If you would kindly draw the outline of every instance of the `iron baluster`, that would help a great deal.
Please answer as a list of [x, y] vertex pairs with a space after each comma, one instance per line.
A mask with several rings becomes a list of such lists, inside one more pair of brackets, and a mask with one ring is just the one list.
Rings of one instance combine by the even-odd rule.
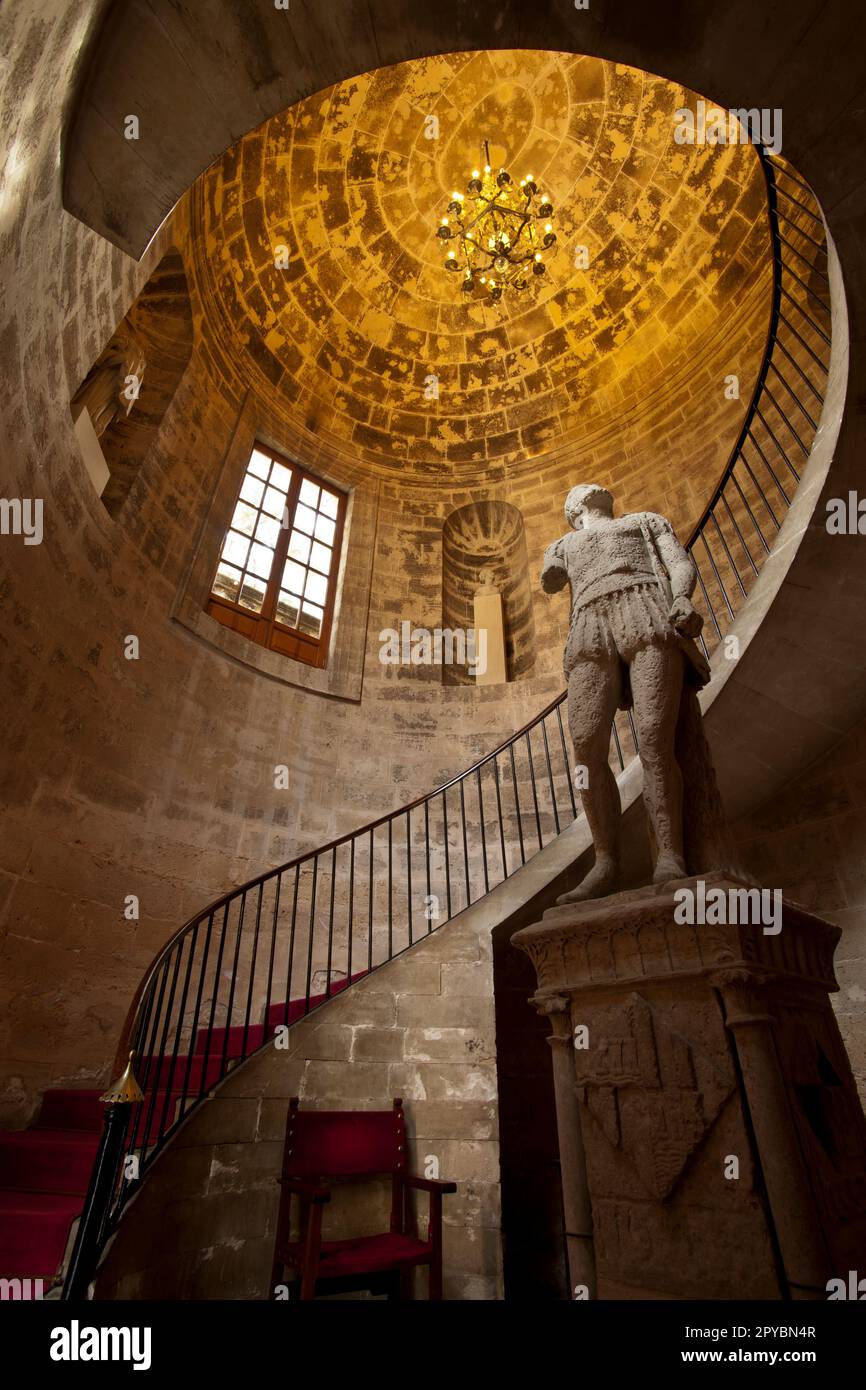
[[331, 981], [333, 953], [334, 906], [335, 902], [336, 874], [336, 845], [331, 850], [332, 859], [331, 868], [331, 883], [329, 907], [328, 944], [325, 991], [326, 1000], [331, 997]]
[[550, 788], [556, 833], [557, 837], [561, 830], [554, 779], [552, 769], [548, 737], [546, 727], [546, 719], [541, 719], [541, 725], [548, 778]]
[[185, 1111], [189, 1083], [193, 1066], [204, 983], [212, 933], [214, 916], [212, 911], [208, 916], [202, 961], [199, 970], [198, 981], [191, 1033], [190, 1045], [180, 1102], [179, 1113], [182, 1118]]
[[528, 730], [525, 737], [530, 776], [539, 849], [543, 848], [543, 842], [536, 781], [530, 736]]
[[470, 906], [472, 902], [469, 863], [464, 783], [462, 778], [459, 784], [460, 792], [460, 803], [464, 860], [466, 907]]
[[228, 1052], [234, 1009], [234, 999], [246, 906], [246, 889], [242, 894], [238, 918], [238, 924], [234, 960], [230, 983], [225, 1032], [220, 1072], [220, 1078], [225, 1075], [228, 1069]]
[[277, 932], [281, 889], [282, 871], [278, 871], [276, 876], [274, 905], [272, 915], [272, 925], [266, 991], [266, 997], [263, 1018], [263, 1042], [267, 1042], [269, 1025], [272, 994]]
[[494, 755], [493, 763], [494, 781], [496, 796], [500, 843], [503, 871], [503, 882], [509, 875], [505, 842], [503, 813], [502, 809], [498, 757]]
[[263, 895], [263, 884], [261, 881], [258, 886], [258, 896], [250, 968], [250, 976], [243, 1032], [241, 1057], [246, 1057], [254, 987]]
[[284, 1010], [284, 1026], [288, 1026], [290, 1021], [294, 951], [296, 936], [296, 925], [301, 863], [295, 865], [295, 877], [293, 891], [293, 898], [287, 962], [287, 975], [286, 996]]
[[480, 827], [482, 851], [483, 874], [486, 894], [490, 889], [487, 853], [486, 832], [482, 785], [480, 768], [476, 768], [477, 790], [478, 794]]
[[311, 890], [311, 896], [306, 980], [304, 1013], [308, 1014], [310, 1010], [312, 971], [315, 931], [318, 870], [318, 854], [314, 854], [313, 859], [313, 876]]

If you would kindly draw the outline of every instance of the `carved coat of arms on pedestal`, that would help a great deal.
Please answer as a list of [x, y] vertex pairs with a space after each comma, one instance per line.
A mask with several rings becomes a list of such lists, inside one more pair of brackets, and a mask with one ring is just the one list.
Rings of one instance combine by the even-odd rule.
[[588, 1052], [575, 1051], [578, 1096], [611, 1145], [628, 1156], [648, 1193], [659, 1201], [669, 1198], [691, 1158], [701, 1145], [735, 1086], [733, 1076], [681, 1033], [666, 1026], [658, 1012], [639, 993], [632, 993], [625, 1002], [593, 1010], [591, 1028], [595, 1042]]

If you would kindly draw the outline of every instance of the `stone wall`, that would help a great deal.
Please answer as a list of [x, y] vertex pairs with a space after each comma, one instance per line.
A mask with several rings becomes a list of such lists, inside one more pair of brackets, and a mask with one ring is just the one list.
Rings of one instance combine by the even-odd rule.
[[866, 1102], [866, 878], [862, 849], [866, 800], [866, 729], [861, 723], [834, 749], [783, 791], [737, 823], [737, 838], [746, 866], [765, 885], [781, 889], [786, 896], [841, 927], [843, 934], [835, 955], [835, 968], [841, 991], [832, 997], [854, 1075]]
[[[437, 1160], [439, 1177], [458, 1182], [458, 1192], [444, 1199], [444, 1297], [454, 1299], [494, 1299], [502, 1296], [497, 1085], [491, 940], [470, 913], [328, 1004], [289, 1031], [289, 1051], [268, 1047], [241, 1068], [189, 1121], [156, 1164], [140, 1194], [129, 1207], [98, 1279], [97, 1298], [268, 1298], [278, 1200], [277, 1190], [289, 1096], [298, 1095], [305, 1108], [389, 1109], [394, 1096], [402, 1096], [407, 1117], [410, 1171], [433, 1176], [429, 1160]], [[333, 1205], [326, 1210], [325, 1238], [336, 1229], [344, 1236], [387, 1227], [391, 1187], [375, 1182], [371, 1186], [335, 1191]], [[423, 1234], [427, 1199], [421, 1198], [416, 1213]], [[418, 1297], [426, 1297], [426, 1275], [419, 1276]]]
[[[432, 627], [442, 619], [441, 528], [447, 514], [480, 496], [509, 500], [523, 512], [531, 567], [561, 523], [561, 496], [573, 473], [555, 454], [496, 483], [379, 479], [363, 699], [360, 704], [317, 697], [244, 667], [169, 618], [250, 387], [218, 324], [207, 318], [189, 248], [188, 203], [184, 201], [137, 265], [61, 210], [57, 146], [77, 61], [99, 12], [77, 2], [52, 19], [38, 6], [19, 5], [3, 22], [16, 61], [4, 115], [7, 167], [0, 231], [4, 325], [0, 345], [4, 384], [3, 495], [45, 499], [45, 540], [32, 548], [13, 535], [0, 540], [4, 740], [0, 891], [2, 978], [0, 1120], [25, 1124], [44, 1086], [103, 1082], [134, 986], [154, 953], [187, 916], [233, 884], [386, 811], [453, 775], [533, 716], [560, 689], [559, 654], [567, 607], [535, 594], [538, 660], [532, 673], [503, 689], [444, 688], [434, 669], [385, 668], [378, 661], [379, 631], [406, 618]], [[72, 428], [69, 401], [161, 258], [173, 243], [181, 251], [190, 283], [195, 342], [192, 359], [125, 503], [112, 518], [91, 490]], [[657, 434], [645, 443], [643, 468], [623, 456], [615, 426], [590, 435], [592, 470], [620, 485], [621, 498], [659, 505], [687, 525], [703, 501], [697, 478], [647, 495], [650, 464], [667, 449], [679, 416], [663, 403], [677, 376], [648, 387], [646, 420]], [[305, 441], [305, 461], [351, 486], [358, 464], [336, 454], [296, 419], [262, 398], [259, 413], [289, 446]], [[707, 492], [715, 481], [734, 427], [725, 409], [713, 440], [694, 415], [695, 444]], [[751, 359], [763, 329], [764, 297], [757, 284], [741, 346]], [[273, 766], [288, 762], [291, 790], [274, 791]], [[127, 896], [140, 899], [140, 920], [123, 919]], [[139, 638], [139, 660], [123, 657], [128, 635]]]

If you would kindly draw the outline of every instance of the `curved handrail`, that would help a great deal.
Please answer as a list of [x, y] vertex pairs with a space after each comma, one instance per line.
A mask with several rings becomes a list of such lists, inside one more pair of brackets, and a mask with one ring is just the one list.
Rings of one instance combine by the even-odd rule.
[[[741, 451], [753, 423], [769, 370], [773, 344], [777, 336], [781, 301], [781, 244], [776, 217], [777, 205], [774, 167], [762, 147], [757, 146], [757, 153], [767, 188], [768, 219], [772, 250], [773, 286], [771, 311], [761, 364], [743, 422], [720, 479], [686, 543], [686, 550], [692, 551], [731, 477]], [[324, 844], [260, 874], [217, 898], [204, 909], [205, 914], [217, 911], [243, 890], [250, 891], [276, 874], [288, 872], [296, 866], [371, 832], [443, 794], [513, 746], [565, 701], [567, 692], [561, 692], [541, 711], [499, 745], [449, 781], [410, 802]], [[116, 1065], [125, 1060], [136, 1005], [141, 993], [162, 961], [184, 934], [190, 931], [203, 914], [199, 912], [182, 925], [157, 953], [143, 978], [125, 1022], [116, 1058]]]
[[[138, 1159], [139, 1175], [147, 1169], [175, 1129], [231, 1069], [267, 1043], [275, 1034], [440, 927], [503, 881], [578, 815], [562, 718], [564, 691], [515, 733], [437, 789], [225, 892], [182, 926], [158, 951], [136, 991], [124, 1026], [119, 1061], [134, 1051], [146, 1099], [134, 1107], [130, 1132], [112, 1120], [101, 1145], [63, 1297], [74, 1297], [84, 1288], [104, 1240], [132, 1190], [119, 1179], [123, 1146]], [[815, 318], [810, 298], [830, 317], [817, 286], [828, 278], [819, 258], [827, 253], [813, 234], [820, 210], [809, 188], [779, 159], [757, 148], [766, 184], [773, 273], [772, 305], [764, 353], [748, 408], [722, 476], [687, 542], [699, 578], [695, 601], [705, 620], [703, 647], [706, 656], [723, 636], [771, 549], [764, 528], [782, 526], [776, 514], [791, 502], [775, 469], [800, 481], [791, 453], [807, 454], [818, 423], [786, 378], [792, 368], [822, 405], [816, 372], [826, 377], [829, 334]], [[622, 771], [638, 744], [629, 712], [612, 725], [613, 756]], [[790, 180], [811, 197], [817, 213], [785, 192], [778, 179]], [[395, 835], [400, 867], [404, 916], [395, 915]], [[788, 412], [800, 411], [796, 426], [772, 392], [771, 371], [784, 389]], [[431, 837], [431, 820], [441, 815], [441, 835]], [[786, 315], [785, 298], [799, 314], [796, 325]], [[424, 927], [414, 935], [420, 897]], [[780, 198], [795, 206], [791, 217], [779, 206]], [[745, 536], [761, 547], [754, 557]], [[340, 853], [350, 861], [337, 873]], [[804, 264], [815, 288], [802, 277]]]
[[[564, 702], [568, 692], [561, 692], [538, 714], [534, 716], [514, 734], [449, 781], [390, 812], [385, 814], [310, 851], [306, 851], [281, 865], [266, 871], [236, 888], [229, 890], [191, 918], [173, 934], [159, 950], [148, 968], [139, 988], [139, 993], [152, 977], [155, 971], [183, 935], [205, 916], [217, 911], [240, 893], [251, 890], [277, 875], [286, 873], [299, 866], [354, 840], [360, 839], [388, 823], [430, 802], [473, 775], [524, 737]], [[127, 1026], [135, 1012], [135, 998], [124, 1026], [124, 1032], [115, 1061], [127, 1060], [125, 1042], [129, 1034]]]

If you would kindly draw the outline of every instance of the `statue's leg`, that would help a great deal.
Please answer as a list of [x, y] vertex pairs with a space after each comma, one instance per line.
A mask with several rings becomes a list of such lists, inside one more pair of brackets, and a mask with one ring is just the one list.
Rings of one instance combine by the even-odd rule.
[[621, 802], [616, 781], [608, 761], [612, 722], [621, 696], [621, 676], [619, 660], [581, 661], [570, 673], [568, 689], [568, 717], [576, 764], [586, 770], [580, 788], [583, 807], [592, 834], [595, 852], [595, 864], [577, 887], [557, 900], [562, 903], [598, 897], [613, 892], [618, 885]]
[[684, 661], [682, 653], [676, 646], [646, 646], [635, 655], [629, 669], [634, 700], [634, 714], [644, 779], [644, 798], [657, 846], [657, 858], [653, 877], [655, 882], [663, 882], [685, 875], [682, 814], [683, 797], [682, 776], [674, 754], [675, 734], [682, 692]]

